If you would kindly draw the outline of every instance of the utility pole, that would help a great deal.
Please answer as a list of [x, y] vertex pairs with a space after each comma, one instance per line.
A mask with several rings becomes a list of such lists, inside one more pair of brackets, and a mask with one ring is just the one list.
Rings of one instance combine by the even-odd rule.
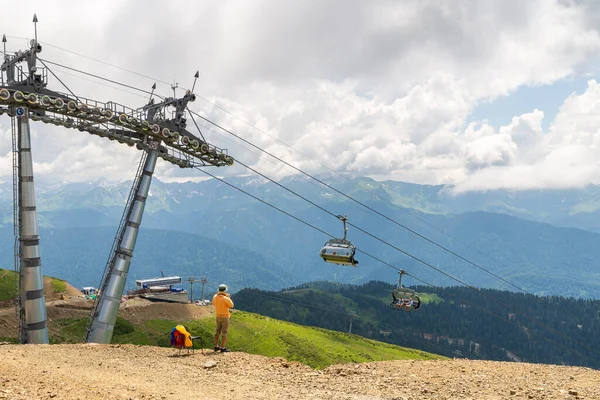
[[193, 293], [193, 284], [196, 282], [201, 282], [198, 280], [196, 280], [194, 276], [190, 276], [187, 280], [189, 282], [190, 288], [190, 302], [192, 303], [194, 302]]
[[349, 316], [350, 314], [350, 322], [349, 329], [348, 333], [351, 334], [353, 321], [354, 318], [357, 317], [357, 313], [354, 311], [350, 311]]
[[204, 298], [204, 285], [211, 282], [207, 281], [206, 277], [202, 277], [201, 280], [202, 286], [201, 295], [201, 299], [203, 302]]

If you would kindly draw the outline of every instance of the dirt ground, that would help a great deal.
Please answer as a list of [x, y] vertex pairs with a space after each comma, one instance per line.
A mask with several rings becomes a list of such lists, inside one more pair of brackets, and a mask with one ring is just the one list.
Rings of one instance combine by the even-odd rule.
[[0, 345], [0, 399], [212, 399], [219, 398], [242, 399], [389, 399], [600, 399], [600, 371], [584, 368], [518, 363], [462, 360], [426, 361], [399, 361], [336, 365], [319, 372], [299, 363], [243, 353], [196, 352], [188, 356], [178, 356], [175, 349], [128, 345], [101, 345], [78, 344], [74, 345]]
[[[299, 363], [236, 352], [223, 354], [205, 350], [179, 356], [177, 350], [147, 346], [79, 344], [71, 345], [6, 345], [0, 345], [0, 399], [209, 399], [220, 398], [243, 399], [354, 399], [358, 400], [453, 399], [600, 399], [600, 371], [585, 368], [535, 364], [464, 360], [434, 361], [399, 361], [336, 365], [319, 372]], [[119, 314], [137, 325], [149, 319], [168, 319], [186, 320], [204, 317], [214, 312], [213, 306], [201, 307], [190, 304], [153, 303], [143, 299], [131, 299], [121, 304]], [[52, 300], [47, 303], [50, 331], [56, 320], [64, 318], [86, 318], [93, 302], [73, 295], [66, 300]], [[16, 328], [15, 314], [13, 307], [0, 310], [0, 336], [14, 336]]]

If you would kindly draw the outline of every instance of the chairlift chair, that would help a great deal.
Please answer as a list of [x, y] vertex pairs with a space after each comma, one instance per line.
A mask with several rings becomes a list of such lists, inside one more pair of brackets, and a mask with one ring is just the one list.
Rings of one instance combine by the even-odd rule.
[[357, 266], [359, 262], [354, 258], [356, 250], [355, 246], [350, 241], [346, 239], [346, 233], [348, 229], [346, 225], [347, 217], [346, 215], [342, 216], [341, 215], [337, 217], [343, 222], [344, 228], [344, 237], [340, 239], [335, 238], [330, 240], [325, 243], [320, 252], [321, 258], [326, 262], [332, 263], [340, 265]]
[[419, 309], [422, 303], [418, 293], [411, 289], [406, 288], [402, 287], [401, 280], [403, 275], [407, 273], [403, 270], [399, 270], [399, 278], [397, 288], [393, 290], [392, 295], [393, 300], [390, 304], [391, 308], [395, 310], [410, 311], [414, 311]]

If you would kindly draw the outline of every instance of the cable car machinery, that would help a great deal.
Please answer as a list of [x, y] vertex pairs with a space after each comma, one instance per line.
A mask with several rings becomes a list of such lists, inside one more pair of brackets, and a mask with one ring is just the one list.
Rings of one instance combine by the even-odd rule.
[[[47, 89], [48, 71], [64, 85], [37, 55], [43, 50], [37, 39], [37, 18], [34, 13], [35, 39], [31, 40], [29, 49], [8, 54], [6, 50], [6, 35], [2, 38], [4, 53], [0, 68], [0, 115], [6, 114], [11, 117], [13, 149], [13, 187], [15, 242], [15, 271], [17, 275], [18, 294], [16, 304], [20, 343], [48, 343], [47, 319], [43, 287], [32, 164], [29, 119], [85, 132], [137, 148], [142, 155], [99, 287], [100, 291], [92, 308], [86, 332], [86, 342], [110, 343], [134, 248], [157, 159], [157, 157], [182, 168], [191, 168], [199, 166], [232, 166], [234, 161], [227, 151], [207, 143], [197, 125], [199, 137], [186, 129], [186, 110], [193, 119], [187, 105], [195, 100], [194, 92], [188, 90], [182, 98], [169, 97], [155, 103], [153, 97], [155, 84], [148, 103], [140, 108], [134, 109], [111, 101], [102, 102], [77, 96], [65, 86], [69, 94]], [[38, 67], [37, 60], [44, 66]], [[196, 72], [194, 86], [198, 77]]]

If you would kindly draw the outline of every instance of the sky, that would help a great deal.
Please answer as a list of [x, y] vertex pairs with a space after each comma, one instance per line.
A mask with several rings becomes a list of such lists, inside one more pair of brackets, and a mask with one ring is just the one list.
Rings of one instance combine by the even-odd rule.
[[[390, 0], [370, 1], [342, 0], [289, 2], [285, 1], [111, 0], [101, 2], [27, 0], [0, 13], [0, 31], [8, 36], [7, 51], [23, 50], [34, 33], [32, 15], [38, 14], [38, 39], [44, 47], [39, 57], [148, 90], [156, 81], [158, 94], [172, 95], [171, 83], [178, 83], [177, 95], [192, 86], [195, 71], [201, 72], [194, 91], [199, 97], [190, 108], [269, 152], [310, 173], [333, 171], [415, 183], [452, 185], [455, 192], [507, 189], [571, 188], [600, 183], [600, 3], [586, 0]], [[137, 150], [77, 131], [31, 122], [35, 178], [47, 181], [132, 180], [140, 155]], [[141, 107], [149, 98], [145, 94], [54, 66], [49, 67], [77, 96]], [[228, 151], [235, 158], [278, 180], [296, 172], [222, 131], [197, 120], [207, 141]], [[5, 115], [0, 120], [0, 180], [11, 180], [10, 121]], [[155, 175], [165, 181], [196, 180], [204, 176], [197, 170], [179, 169], [159, 159]], [[210, 170], [221, 176], [249, 174], [241, 165]], [[49, 88], [64, 92], [62, 84], [50, 76]]]

